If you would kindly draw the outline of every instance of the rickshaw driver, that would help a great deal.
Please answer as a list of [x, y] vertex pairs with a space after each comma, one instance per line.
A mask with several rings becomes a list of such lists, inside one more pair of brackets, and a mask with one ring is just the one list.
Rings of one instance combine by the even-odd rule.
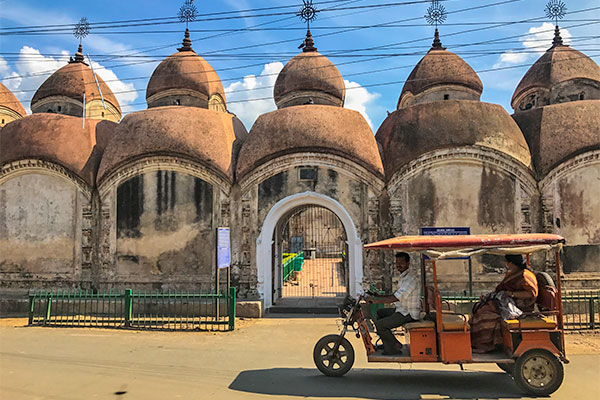
[[416, 273], [410, 267], [410, 256], [404, 252], [398, 252], [395, 256], [395, 265], [400, 274], [398, 289], [394, 294], [378, 296], [368, 296], [364, 299], [369, 303], [384, 304], [395, 303], [395, 308], [385, 308], [377, 310], [377, 320], [375, 324], [377, 332], [383, 343], [384, 348], [383, 355], [390, 355], [402, 353], [402, 345], [395, 337], [391, 329], [399, 327], [405, 324], [419, 319], [420, 313], [420, 279]]

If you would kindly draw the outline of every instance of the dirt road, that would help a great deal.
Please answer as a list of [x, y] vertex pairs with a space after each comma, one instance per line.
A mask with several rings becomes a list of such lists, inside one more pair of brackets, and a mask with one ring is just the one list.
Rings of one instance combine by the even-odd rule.
[[[488, 399], [521, 399], [522, 395], [510, 377], [493, 365], [466, 366], [462, 373], [458, 367], [429, 364], [398, 365], [394, 364], [367, 364], [358, 339], [350, 338], [357, 353], [354, 369], [343, 378], [326, 378], [315, 369], [312, 360], [312, 348], [320, 336], [337, 332], [335, 318], [291, 318], [283, 317], [239, 322], [239, 329], [230, 333], [174, 333], [79, 329], [14, 327], [22, 322], [5, 320], [0, 324], [0, 398], [13, 400], [28, 399], [304, 399]], [[600, 395], [600, 349], [598, 335], [569, 335], [567, 347], [572, 362], [565, 366], [566, 380], [552, 399], [592, 399]]]

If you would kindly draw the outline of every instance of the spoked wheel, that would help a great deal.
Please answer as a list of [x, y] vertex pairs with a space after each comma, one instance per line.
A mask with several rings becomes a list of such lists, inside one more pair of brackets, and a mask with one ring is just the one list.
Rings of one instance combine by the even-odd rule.
[[514, 378], [518, 386], [527, 393], [539, 396], [547, 396], [556, 391], [560, 386], [564, 377], [564, 370], [562, 364], [555, 355], [545, 350], [530, 350], [519, 357], [515, 363], [514, 372]]
[[313, 357], [315, 364], [320, 371], [327, 376], [338, 377], [342, 376], [351, 369], [354, 362], [354, 351], [352, 346], [346, 338], [342, 338], [341, 342], [337, 349], [334, 349], [336, 343], [339, 339], [339, 335], [332, 334], [322, 337], [316, 344], [313, 353]]
[[514, 372], [514, 363], [497, 363], [497, 366], [505, 372], [512, 375]]

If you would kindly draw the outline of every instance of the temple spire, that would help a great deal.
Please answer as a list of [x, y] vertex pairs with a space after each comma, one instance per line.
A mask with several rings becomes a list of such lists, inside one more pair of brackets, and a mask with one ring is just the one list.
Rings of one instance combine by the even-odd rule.
[[78, 49], [74, 56], [70, 58], [69, 63], [83, 63], [85, 64], [83, 51], [82, 46], [82, 40], [87, 37], [90, 31], [90, 25], [86, 18], [82, 17], [78, 23], [75, 26], [73, 30], [73, 35], [79, 39], [79, 44]]
[[314, 41], [309, 28], [307, 31], [306, 37], [304, 41], [300, 46], [299, 48], [302, 48], [303, 52], [316, 52], [317, 48], [314, 45]]
[[69, 63], [83, 63], [87, 65], [85, 62], [82, 46], [81, 42], [78, 47], [78, 49], [74, 56], [75, 57], [70, 57]]
[[558, 25], [556, 25], [554, 34], [553, 45], [552, 47], [561, 46], [563, 46], [563, 40], [560, 34], [560, 29]]
[[178, 51], [182, 52], [185, 51], [193, 51], [192, 46], [192, 42], [190, 38], [190, 33], [188, 28], [186, 28], [183, 41], [182, 42], [182, 47], [178, 48]]
[[427, 22], [431, 25], [435, 25], [434, 40], [432, 44], [432, 50], [445, 50], [439, 37], [438, 25], [444, 23], [447, 17], [447, 14], [444, 6], [439, 3], [439, 0], [432, 0], [430, 6], [427, 10], [427, 12], [424, 16]]
[[435, 30], [434, 36], [434, 40], [432, 44], [432, 49], [437, 50], [445, 50], [445, 49], [442, 45], [439, 35], [439, 32], [437, 28]]

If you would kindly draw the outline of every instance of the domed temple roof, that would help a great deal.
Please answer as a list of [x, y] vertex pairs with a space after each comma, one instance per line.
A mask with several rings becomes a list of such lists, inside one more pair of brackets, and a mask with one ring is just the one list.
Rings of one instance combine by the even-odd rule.
[[377, 141], [382, 144], [385, 172], [388, 179], [403, 166], [423, 154], [438, 149], [463, 146], [478, 146], [487, 147], [507, 154], [528, 167], [532, 164], [528, 146], [518, 126], [500, 105], [492, 104], [469, 100], [449, 100], [419, 104], [398, 110], [389, 115], [379, 129], [376, 135]]
[[[98, 90], [99, 85], [104, 101], [109, 103], [121, 114], [120, 106], [115, 96], [109, 87], [100, 76], [96, 75], [96, 80], [92, 69], [84, 61], [81, 44], [78, 51], [66, 66], [62, 67], [51, 75], [40, 87], [33, 96], [31, 103], [32, 110], [35, 110], [37, 103], [46, 98], [56, 96], [63, 96], [82, 103], [84, 95], [87, 103], [94, 100], [101, 100], [101, 96]], [[98, 86], [96, 83], [97, 78]]]
[[319, 104], [343, 107], [345, 97], [345, 86], [343, 78], [334, 64], [316, 50], [310, 31], [308, 31], [306, 39], [303, 45], [303, 52], [291, 59], [284, 67], [278, 76], [274, 89], [274, 98], [278, 108], [307, 104]]
[[146, 97], [149, 107], [165, 105], [172, 105], [174, 103], [164, 104], [156, 101], [175, 92], [180, 93], [186, 93], [202, 97], [207, 104], [214, 95], [219, 95], [224, 108], [225, 106], [225, 92], [219, 77], [211, 65], [202, 57], [197, 54], [192, 48], [188, 30], [186, 29], [183, 45], [177, 52], [169, 56], [160, 63], [153, 73], [149, 81], [146, 92]]
[[377, 175], [383, 176], [383, 168], [376, 141], [369, 126], [361, 114], [355, 111], [338, 107], [313, 104], [283, 108], [260, 116], [252, 128], [240, 152], [237, 164], [237, 176], [242, 177], [269, 160], [287, 154], [298, 152], [319, 152], [339, 155], [355, 162]]
[[600, 100], [584, 100], [550, 105], [521, 112], [515, 113], [513, 117], [521, 128], [530, 147], [533, 157], [533, 164], [539, 176], [543, 177], [562, 162], [581, 153], [594, 149], [600, 149]]
[[85, 180], [88, 184], [92, 185], [95, 179], [96, 166], [91, 156], [93, 151], [101, 152], [110, 139], [117, 124], [112, 121], [87, 119], [83, 128], [81, 118], [57, 114], [40, 113], [31, 115], [8, 124], [0, 132], [0, 164], [23, 159], [38, 159], [50, 161], [59, 164]]
[[4, 107], [18, 114], [22, 117], [26, 116], [27, 114], [24, 108], [21, 103], [13, 93], [0, 82], [0, 107]]
[[437, 28], [435, 32], [435, 37], [433, 45], [426, 55], [422, 58], [412, 71], [404, 85], [398, 104], [399, 107], [404, 96], [411, 95], [415, 96], [433, 87], [443, 85], [455, 85], [465, 87], [472, 90], [481, 95], [483, 89], [483, 85], [480, 79], [474, 70], [459, 56], [445, 49], [441, 44]]
[[555, 38], [552, 47], [545, 52], [533, 65], [526, 73], [518, 85], [513, 95], [511, 105], [515, 110], [522, 95], [531, 89], [536, 88], [541, 88], [549, 90], [561, 83], [578, 79], [583, 79], [596, 82], [600, 87], [600, 67], [590, 58], [584, 54], [563, 44], [559, 31], [557, 26], [555, 33]]
[[98, 182], [125, 163], [147, 156], [156, 155], [169, 155], [187, 158], [205, 165], [229, 180], [233, 179], [234, 159], [236, 148], [246, 135], [245, 128], [233, 114], [218, 112], [197, 107], [170, 106], [154, 108], [129, 114], [122, 120], [116, 130], [115, 135], [104, 152], [98, 175]]

